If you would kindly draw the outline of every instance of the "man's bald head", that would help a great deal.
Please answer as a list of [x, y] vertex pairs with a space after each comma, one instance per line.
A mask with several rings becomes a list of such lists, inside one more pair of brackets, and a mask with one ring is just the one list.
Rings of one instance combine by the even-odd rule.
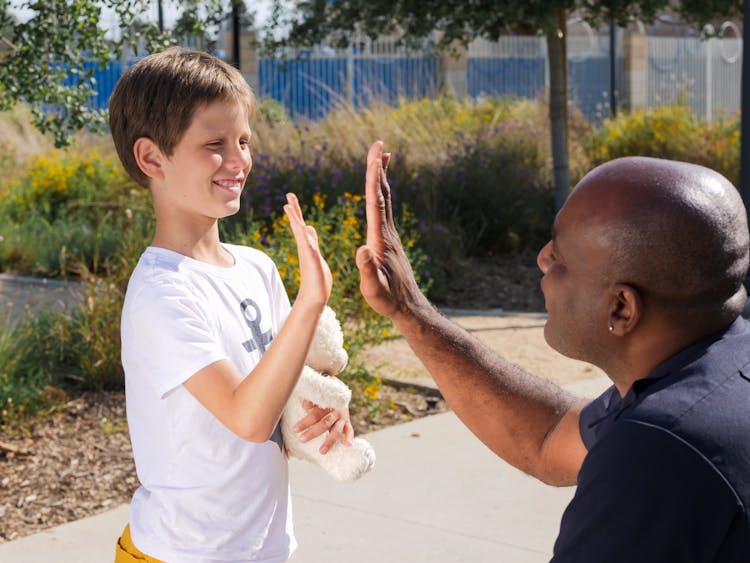
[[569, 203], [584, 196], [592, 213], [590, 222], [611, 256], [608, 272], [603, 273], [610, 282], [629, 284], [639, 290], [646, 303], [666, 310], [680, 318], [698, 318], [716, 313], [729, 320], [740, 314], [746, 298], [743, 282], [748, 266], [748, 229], [746, 212], [738, 192], [726, 178], [705, 167], [681, 162], [641, 157], [616, 159], [596, 168], [583, 178], [571, 195]]

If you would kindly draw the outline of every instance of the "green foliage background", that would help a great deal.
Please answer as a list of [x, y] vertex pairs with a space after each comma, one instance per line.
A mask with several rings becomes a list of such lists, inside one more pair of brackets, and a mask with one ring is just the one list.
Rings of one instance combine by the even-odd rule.
[[[396, 107], [374, 106], [358, 113], [344, 107], [317, 123], [291, 122], [275, 104], [262, 102], [254, 134], [254, 168], [246, 187], [241, 212], [221, 223], [224, 240], [261, 248], [274, 259], [293, 300], [299, 282], [295, 246], [281, 209], [286, 191], [298, 192], [308, 219], [316, 228], [335, 279], [331, 304], [345, 324], [345, 340], [354, 359], [346, 373], [352, 384], [362, 386], [361, 400], [373, 401], [379, 385], [356, 360], [356, 351], [391, 335], [391, 325], [373, 313], [360, 297], [354, 255], [365, 233], [362, 193], [366, 151], [373, 139], [382, 138], [393, 155], [389, 171], [400, 234], [424, 289], [436, 299], [467, 256], [494, 256], [537, 249], [546, 241], [553, 218], [550, 154], [546, 137], [549, 126], [543, 102], [509, 99], [463, 102], [444, 98], [403, 102]], [[149, 196], [123, 173], [107, 137], [88, 138], [67, 151], [44, 149], [30, 156], [19, 155], [0, 123], [0, 156], [10, 173], [0, 181], [0, 272], [65, 278], [81, 282], [81, 299], [60, 309], [31, 308], [25, 316], [0, 313], [0, 425], [11, 425], [81, 389], [106, 389], [123, 385], [119, 354], [119, 317], [128, 277], [154, 230]], [[645, 155], [702, 162], [736, 181], [739, 167], [739, 120], [729, 118], [709, 126], [680, 105], [626, 114], [594, 128], [576, 113], [571, 116], [571, 162], [576, 180], [594, 164], [625, 155]]]

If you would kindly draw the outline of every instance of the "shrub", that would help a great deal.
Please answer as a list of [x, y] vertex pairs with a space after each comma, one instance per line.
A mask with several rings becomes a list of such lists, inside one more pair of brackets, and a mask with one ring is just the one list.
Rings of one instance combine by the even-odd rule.
[[703, 165], [722, 173], [737, 186], [739, 181], [739, 119], [720, 120], [713, 127], [698, 118], [684, 105], [675, 105], [637, 111], [604, 121], [600, 127], [594, 131], [587, 143], [592, 162], [596, 165], [618, 157], [631, 156], [647, 156], [684, 161]]
[[[252, 214], [262, 216], [282, 205], [285, 191], [295, 191], [305, 199], [318, 190], [335, 198], [345, 193], [361, 193], [366, 151], [373, 140], [382, 138], [393, 155], [393, 165], [388, 172], [395, 206], [405, 205], [418, 219], [422, 249], [431, 262], [431, 276], [438, 288], [446, 271], [451, 270], [456, 259], [467, 255], [481, 256], [538, 247], [540, 232], [546, 237], [553, 218], [551, 199], [551, 163], [546, 106], [542, 102], [509, 98], [472, 101], [447, 98], [402, 101], [396, 108], [375, 104], [360, 112], [344, 106], [318, 122], [279, 123], [273, 126], [261, 121], [255, 129], [255, 166], [246, 195], [245, 208]], [[580, 141], [591, 129], [578, 112], [571, 113], [571, 167], [573, 181], [582, 176], [589, 166]]]
[[[329, 303], [344, 324], [347, 347], [352, 354], [366, 344], [381, 339], [389, 333], [390, 322], [373, 312], [365, 302], [359, 291], [359, 274], [354, 259], [357, 248], [364, 243], [364, 202], [362, 196], [345, 193], [337, 198], [330, 198], [320, 192], [314, 192], [310, 199], [300, 201], [307, 223], [315, 227], [319, 235], [321, 251], [331, 270], [333, 279], [333, 288]], [[268, 219], [261, 221], [256, 219], [241, 223], [237, 220], [224, 228], [226, 238], [236, 243], [262, 248], [275, 262], [291, 299], [296, 295], [300, 281], [296, 246], [285, 215], [281, 213], [271, 213]], [[400, 223], [402, 227], [402, 238], [407, 252], [416, 270], [424, 272], [425, 257], [416, 243], [416, 232], [414, 219], [407, 210], [402, 210]], [[424, 288], [429, 286], [428, 279]]]
[[18, 104], [7, 111], [0, 112], [0, 162], [3, 166], [4, 174], [15, 169], [11, 167], [6, 168], [5, 164], [21, 164], [30, 156], [49, 151], [53, 148], [53, 141], [51, 135], [43, 135], [38, 129], [33, 126], [31, 110], [23, 104]]
[[[153, 217], [142, 211], [138, 213], [124, 213], [130, 225], [122, 231], [115, 254], [98, 273], [91, 272], [82, 265], [74, 272], [82, 281], [85, 294], [81, 303], [70, 305], [58, 311], [46, 310], [28, 315], [16, 325], [4, 327], [0, 342], [0, 405], [6, 405], [5, 414], [0, 415], [0, 423], [36, 412], [49, 402], [49, 388], [78, 389], [106, 389], [122, 385], [119, 330], [122, 305], [129, 277], [151, 234]], [[330, 302], [343, 322], [347, 347], [352, 357], [366, 344], [389, 335], [390, 323], [370, 310], [359, 293], [359, 274], [354, 262], [355, 249], [363, 242], [363, 202], [361, 196], [346, 194], [327, 207], [325, 195], [318, 193], [308, 202], [302, 202], [306, 219], [321, 233], [321, 246], [334, 276], [334, 291]], [[300, 285], [296, 248], [285, 215], [276, 213], [266, 221], [251, 220], [233, 223], [231, 234], [224, 227], [224, 236], [232, 242], [260, 247], [274, 259], [292, 299]], [[423, 258], [414, 240], [407, 235], [404, 240], [414, 264], [420, 266]], [[346, 373], [361, 378], [363, 371], [354, 360]], [[408, 233], [413, 230], [411, 217], [404, 212], [403, 223]]]
[[124, 230], [130, 226], [126, 216], [126, 209], [143, 209], [147, 206], [146, 193], [128, 179], [119, 164], [108, 158], [102, 158], [96, 153], [82, 154], [71, 152], [53, 152], [32, 158], [27, 170], [5, 188], [0, 199], [0, 270], [51, 277], [64, 276], [70, 271], [70, 265], [81, 263], [90, 271], [97, 272], [109, 261], [116, 257], [118, 244]]
[[7, 315], [0, 319], [0, 429], [4, 429], [9, 424], [16, 423], [50, 405], [53, 396], [55, 364], [56, 356], [46, 344], [48, 336], [53, 332], [54, 319], [50, 311], [43, 311], [32, 315], [30, 311], [21, 320], [12, 320]]
[[264, 120], [271, 125], [278, 123], [289, 122], [291, 119], [284, 105], [280, 102], [272, 98], [265, 97], [257, 100], [257, 116], [259, 120]]

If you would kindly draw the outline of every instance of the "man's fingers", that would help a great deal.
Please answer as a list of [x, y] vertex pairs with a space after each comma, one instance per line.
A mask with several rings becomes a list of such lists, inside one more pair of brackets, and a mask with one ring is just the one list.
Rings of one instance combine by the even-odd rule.
[[[386, 226], [393, 226], [395, 232], [395, 225], [393, 220], [391, 194], [390, 189], [388, 185], [385, 168], [384, 167], [380, 169], [381, 182], [380, 180], [379, 191], [382, 201], [382, 205], [384, 213]], [[390, 161], [390, 154], [388, 154], [388, 161]]]
[[376, 141], [370, 148], [367, 159], [367, 166], [365, 186], [367, 230], [367, 243], [378, 255], [382, 254], [382, 239], [381, 228], [386, 219], [383, 196], [381, 192], [382, 154], [383, 145], [382, 141]]
[[366, 246], [362, 246], [357, 249], [356, 254], [356, 264], [361, 271], [364, 268], [374, 268], [374, 262], [372, 253], [370, 249]]
[[372, 251], [367, 246], [361, 246], [357, 251], [355, 261], [360, 273], [360, 290], [365, 298], [374, 296], [381, 291], [377, 267]]

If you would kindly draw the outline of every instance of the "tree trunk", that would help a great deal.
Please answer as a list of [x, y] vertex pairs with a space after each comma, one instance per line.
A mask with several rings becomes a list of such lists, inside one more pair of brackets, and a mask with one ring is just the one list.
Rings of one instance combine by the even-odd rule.
[[555, 20], [557, 25], [546, 36], [548, 51], [550, 81], [549, 104], [549, 111], [554, 183], [554, 198], [555, 210], [559, 211], [567, 198], [570, 188], [567, 134], [568, 127], [567, 110], [567, 55], [566, 42], [567, 38], [566, 21], [566, 11], [562, 8], [556, 8]]

